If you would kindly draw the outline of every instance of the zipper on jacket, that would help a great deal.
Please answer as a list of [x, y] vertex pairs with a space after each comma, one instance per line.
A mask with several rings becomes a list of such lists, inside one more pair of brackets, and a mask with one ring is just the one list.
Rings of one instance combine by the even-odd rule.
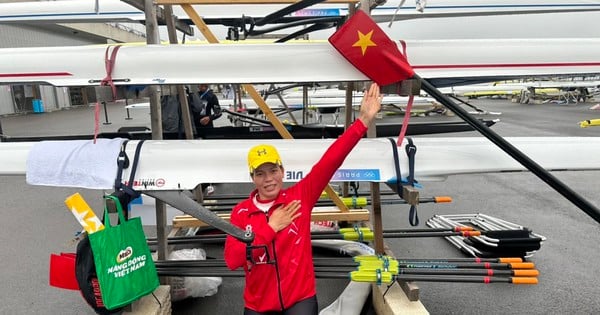
[[[273, 254], [273, 258], [276, 274], [278, 291], [278, 295], [281, 309], [281, 312], [285, 310], [282, 293], [281, 285], [280, 272], [279, 274], [278, 262], [276, 254], [275, 238], [272, 242]], [[269, 220], [269, 216], [267, 213], [266, 217], [267, 223]]]

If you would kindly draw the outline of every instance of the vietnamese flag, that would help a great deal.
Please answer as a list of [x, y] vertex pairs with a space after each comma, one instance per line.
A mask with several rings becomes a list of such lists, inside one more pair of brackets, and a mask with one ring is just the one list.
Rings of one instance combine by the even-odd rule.
[[392, 84], [412, 77], [414, 73], [406, 58], [400, 51], [397, 46], [369, 16], [362, 11], [358, 10], [348, 21], [341, 26], [328, 40], [341, 54], [361, 72], [381, 86]]

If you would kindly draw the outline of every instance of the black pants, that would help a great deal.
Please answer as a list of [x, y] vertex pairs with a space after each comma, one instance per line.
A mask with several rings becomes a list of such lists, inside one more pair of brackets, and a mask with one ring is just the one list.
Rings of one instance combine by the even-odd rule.
[[316, 296], [314, 296], [309, 298], [302, 300], [296, 303], [289, 308], [283, 311], [279, 311], [265, 312], [263, 313], [254, 311], [247, 308], [244, 309], [244, 315], [318, 315], [318, 305]]

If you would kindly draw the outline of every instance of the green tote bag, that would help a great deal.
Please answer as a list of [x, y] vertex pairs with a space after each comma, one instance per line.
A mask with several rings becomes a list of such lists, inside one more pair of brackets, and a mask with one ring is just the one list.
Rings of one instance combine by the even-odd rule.
[[109, 310], [126, 305], [154, 291], [159, 285], [159, 281], [154, 262], [151, 255], [142, 226], [140, 218], [136, 217], [126, 221], [118, 198], [109, 195], [104, 198], [114, 200], [118, 213], [119, 221], [117, 225], [111, 226], [107, 206], [105, 204], [104, 222], [105, 228], [89, 235], [90, 244], [92, 248], [97, 275], [104, 305]]

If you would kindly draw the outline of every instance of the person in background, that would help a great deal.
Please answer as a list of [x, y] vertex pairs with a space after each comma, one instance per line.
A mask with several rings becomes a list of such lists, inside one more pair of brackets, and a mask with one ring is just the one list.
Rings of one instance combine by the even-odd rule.
[[196, 129], [198, 134], [201, 135], [201, 128], [210, 128], [214, 127], [213, 121], [221, 117], [222, 113], [218, 98], [217, 97], [207, 84], [200, 84], [198, 87], [198, 92], [190, 94], [189, 102], [192, 110], [192, 115]]
[[230, 219], [232, 224], [244, 230], [253, 232], [255, 237], [247, 257], [247, 245], [231, 236], [227, 236], [224, 251], [225, 262], [231, 270], [244, 268], [246, 281], [244, 291], [245, 315], [277, 314], [290, 315], [316, 315], [318, 311], [315, 274], [313, 264], [310, 224], [312, 209], [336, 170], [341, 166], [346, 157], [365, 134], [368, 126], [381, 108], [381, 99], [379, 86], [373, 83], [363, 97], [358, 119], [332, 144], [304, 178], [291, 187], [283, 189], [284, 169], [283, 162], [275, 147], [267, 144], [261, 144], [250, 149], [248, 153], [248, 163], [250, 175], [255, 187], [247, 199], [237, 204], [232, 210]]
[[[196, 131], [196, 137], [203, 137], [203, 129], [208, 128], [214, 128], [214, 120], [215, 120], [222, 116], [222, 112], [218, 98], [212, 90], [210, 89], [208, 84], [198, 84], [198, 92], [189, 94], [189, 103], [193, 121]], [[197, 196], [197, 199], [203, 200], [204, 196], [213, 194], [215, 190], [214, 186], [208, 183], [202, 183], [201, 186], [202, 196]]]

